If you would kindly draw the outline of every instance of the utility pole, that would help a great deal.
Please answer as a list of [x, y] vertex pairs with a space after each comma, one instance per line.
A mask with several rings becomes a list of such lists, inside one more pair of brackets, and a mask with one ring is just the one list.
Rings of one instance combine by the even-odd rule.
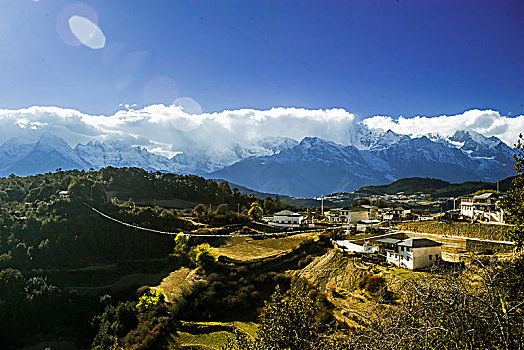
[[321, 195], [321, 215], [324, 216], [324, 204], [323, 206], [324, 197], [325, 196]]
[[237, 203], [238, 209], [237, 211], [239, 215], [240, 211], [240, 203]]

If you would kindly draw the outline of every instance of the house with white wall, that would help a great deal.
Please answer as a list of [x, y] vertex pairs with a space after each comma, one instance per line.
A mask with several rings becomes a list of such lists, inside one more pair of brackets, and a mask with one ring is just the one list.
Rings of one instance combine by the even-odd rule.
[[336, 223], [345, 224], [350, 222], [350, 217], [351, 209], [346, 207], [344, 208], [334, 208], [326, 212], [325, 215], [330, 223]]
[[302, 225], [307, 223], [306, 216], [302, 214], [293, 212], [288, 210], [284, 210], [274, 214], [272, 222], [269, 222], [270, 225], [282, 227], [299, 227]]
[[441, 248], [442, 244], [426, 238], [414, 237], [402, 240], [393, 239], [389, 238], [375, 241], [381, 246], [379, 251], [386, 256], [386, 261], [397, 266], [414, 270], [425, 268], [433, 264], [442, 257]]
[[477, 220], [500, 223], [504, 223], [504, 212], [498, 205], [499, 198], [497, 194], [491, 192], [487, 192], [482, 194], [465, 196], [461, 197], [460, 212], [462, 216]]

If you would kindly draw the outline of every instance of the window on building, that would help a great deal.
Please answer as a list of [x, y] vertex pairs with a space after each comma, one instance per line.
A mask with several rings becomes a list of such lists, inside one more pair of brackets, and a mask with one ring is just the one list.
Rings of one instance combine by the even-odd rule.
[[432, 260], [432, 255], [429, 255], [429, 260]]

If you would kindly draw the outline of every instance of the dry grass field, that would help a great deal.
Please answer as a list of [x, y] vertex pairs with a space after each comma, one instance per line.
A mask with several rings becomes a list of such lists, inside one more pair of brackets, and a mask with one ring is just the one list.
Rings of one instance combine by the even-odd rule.
[[206, 326], [222, 326], [224, 330], [217, 330], [204, 333], [195, 334], [188, 332], [178, 332], [178, 334], [171, 334], [168, 340], [167, 349], [189, 348], [214, 349], [221, 349], [226, 345], [228, 338], [234, 337], [234, 334], [230, 331], [232, 326], [239, 331], [252, 337], [252, 338], [256, 337], [257, 328], [257, 324], [252, 322], [192, 322], [191, 324]]
[[235, 260], [244, 261], [270, 257], [287, 252], [299, 246], [303, 242], [310, 240], [314, 240], [318, 238], [318, 233], [305, 233], [284, 237], [259, 239], [255, 239], [248, 237], [244, 237], [230, 238], [225, 245], [220, 247], [211, 249], [211, 254], [215, 256], [225, 256]]

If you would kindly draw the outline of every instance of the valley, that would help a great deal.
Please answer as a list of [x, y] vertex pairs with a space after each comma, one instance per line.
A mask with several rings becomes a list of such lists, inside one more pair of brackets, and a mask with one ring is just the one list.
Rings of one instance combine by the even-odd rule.
[[[485, 183], [452, 184], [432, 179], [405, 179], [384, 187], [364, 187], [342, 200], [339, 193], [325, 199], [326, 214], [318, 207], [298, 207], [277, 196], [261, 198], [246, 194], [224, 182], [218, 183], [201, 177], [150, 172], [136, 168], [108, 168], [96, 171], [60, 171], [37, 176], [0, 178], [1, 220], [4, 230], [0, 236], [0, 267], [1, 299], [16, 295], [12, 302], [1, 304], [10, 325], [0, 335], [0, 340], [8, 347], [42, 344], [74, 344], [75, 349], [103, 349], [117, 344], [125, 348], [189, 348], [197, 346], [212, 349], [234, 346], [234, 342], [257, 341], [272, 327], [264, 320], [270, 300], [275, 303], [285, 302], [278, 295], [295, 295], [299, 303], [312, 303], [311, 327], [319, 332], [335, 332], [343, 343], [347, 341], [346, 332], [357, 332], [405, 302], [406, 284], [436, 278], [449, 269], [462, 273], [474, 272], [476, 261], [505, 261], [512, 258], [513, 242], [483, 242], [482, 239], [505, 240], [510, 234], [510, 226], [460, 222], [398, 222], [379, 229], [373, 225], [355, 230], [350, 225], [330, 224], [326, 215], [339, 200], [403, 202], [401, 198], [385, 197], [415, 194], [423, 187], [428, 193], [428, 201], [446, 192], [493, 186]], [[342, 239], [357, 244], [378, 244], [386, 232], [386, 237], [402, 239], [424, 237], [442, 244], [442, 261], [430, 268], [414, 271], [391, 266], [380, 255], [346, 251], [338, 246]], [[284, 227], [272, 226], [272, 213], [298, 211], [310, 217], [311, 226]], [[254, 218], [250, 212], [255, 204], [263, 208], [263, 220]], [[19, 327], [24, 318], [17, 310], [32, 315], [34, 321], [23, 328]], [[67, 312], [51, 312], [52, 317], [43, 322], [47, 308], [58, 306]]]

